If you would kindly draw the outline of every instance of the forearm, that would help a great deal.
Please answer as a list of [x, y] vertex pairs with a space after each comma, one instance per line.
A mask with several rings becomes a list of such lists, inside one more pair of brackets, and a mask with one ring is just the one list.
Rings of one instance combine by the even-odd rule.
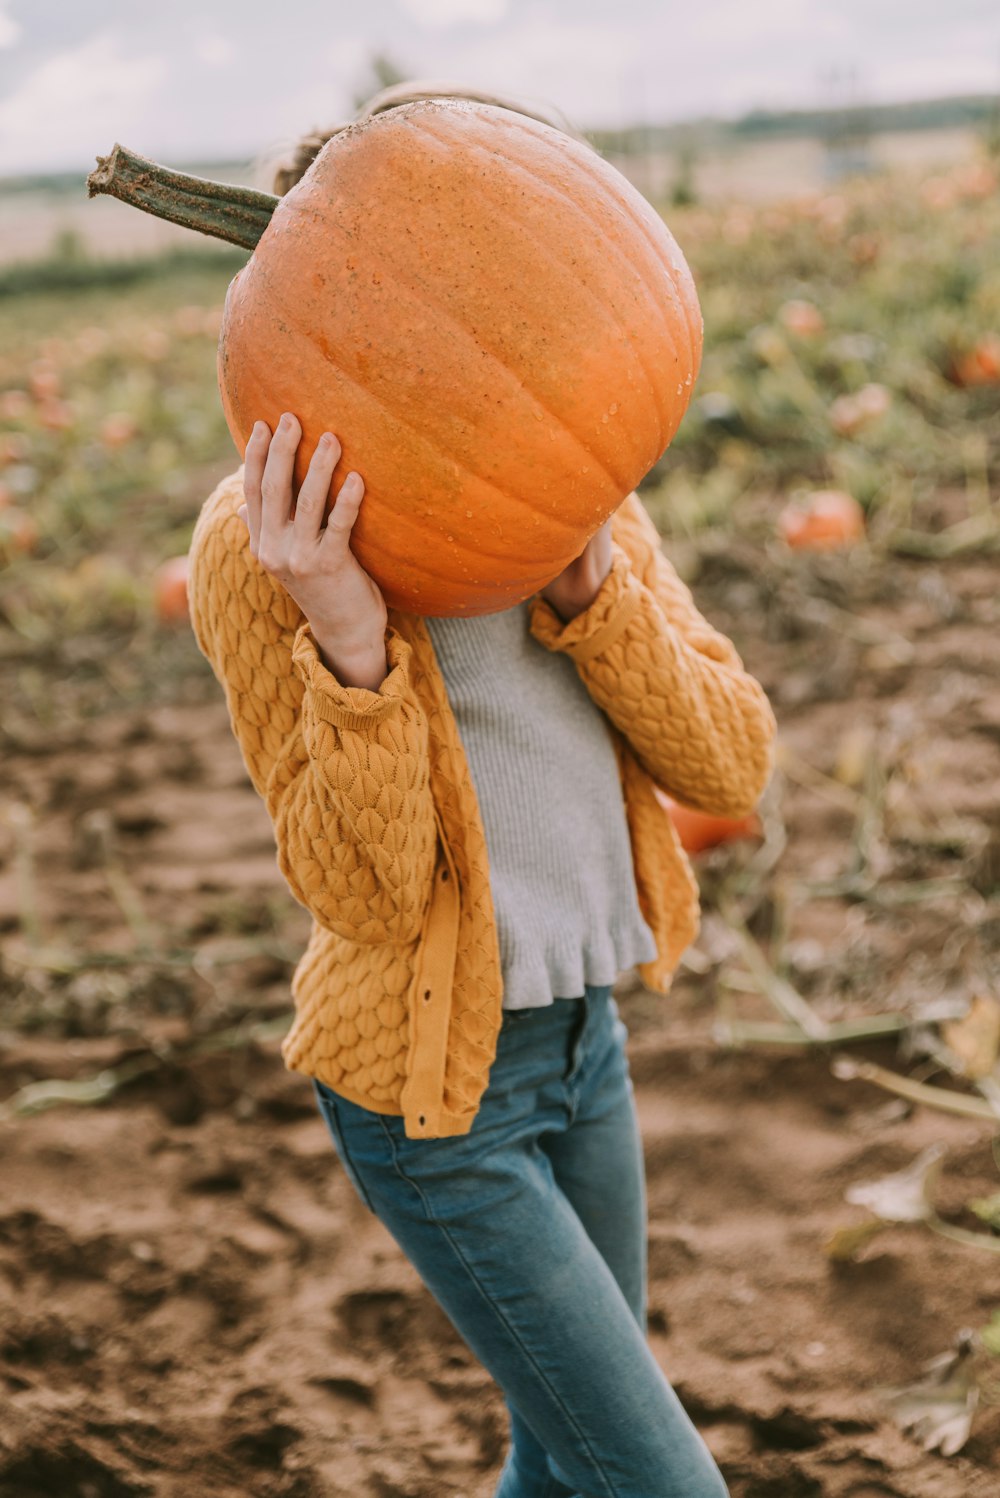
[[769, 779], [773, 762], [774, 717], [762, 688], [743, 668], [735, 649], [691, 608], [681, 609], [683, 587], [663, 597], [674, 618], [668, 618], [658, 595], [633, 572], [626, 554], [617, 547], [613, 567], [590, 608], [563, 626], [545, 604], [536, 605], [531, 631], [549, 648], [563, 650], [573, 658], [591, 697], [628, 741], [638, 760], [657, 783], [685, 804], [718, 815], [741, 815], [752, 809]]
[[[430, 895], [436, 852], [437, 835], [423, 743], [412, 743], [412, 768], [402, 792], [391, 783], [369, 796], [366, 791], [385, 763], [399, 758], [388, 727], [365, 744], [350, 733], [344, 738], [330, 724], [307, 723], [306, 740], [291, 745], [268, 785], [265, 799], [274, 829], [279, 867], [293, 895], [324, 927], [359, 943], [405, 942], [418, 936]], [[409, 742], [414, 730], [409, 725], [403, 731]]]
[[616, 645], [579, 666], [590, 695], [628, 740], [638, 759], [662, 788], [689, 806], [714, 814], [737, 816], [749, 813], [759, 800], [773, 769], [774, 716], [761, 685], [748, 673], [708, 657], [687, 642], [664, 617], [652, 593], [634, 579], [644, 595]]
[[225, 692], [232, 728], [253, 786], [264, 799], [274, 827], [279, 866], [294, 894], [323, 926], [355, 941], [406, 941], [417, 935], [432, 884], [437, 833], [428, 777], [427, 723], [409, 687], [408, 644], [393, 630], [359, 636], [346, 655], [339, 645], [325, 664], [299, 608], [249, 556], [244, 526], [234, 513], [240, 490], [233, 479], [217, 489], [203, 508], [191, 545], [190, 606], [196, 641]]

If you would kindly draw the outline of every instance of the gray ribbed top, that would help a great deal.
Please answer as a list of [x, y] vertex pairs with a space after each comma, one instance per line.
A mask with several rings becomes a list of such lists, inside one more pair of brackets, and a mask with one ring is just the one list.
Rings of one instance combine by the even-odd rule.
[[529, 631], [529, 604], [474, 618], [425, 618], [467, 758], [484, 825], [501, 959], [504, 1009], [546, 1005], [556, 997], [582, 997], [585, 985], [611, 985], [623, 970], [657, 955], [655, 939], [639, 908], [623, 797], [608, 721], [590, 697], [570, 656], [546, 649]]

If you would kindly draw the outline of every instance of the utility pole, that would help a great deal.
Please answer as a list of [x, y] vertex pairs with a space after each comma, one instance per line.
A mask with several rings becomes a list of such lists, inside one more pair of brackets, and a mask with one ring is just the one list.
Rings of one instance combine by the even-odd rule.
[[820, 92], [826, 95], [826, 119], [822, 137], [825, 149], [824, 174], [827, 180], [836, 182], [846, 177], [868, 173], [872, 167], [870, 146], [871, 132], [862, 100], [859, 70], [855, 64], [834, 64], [819, 70]]

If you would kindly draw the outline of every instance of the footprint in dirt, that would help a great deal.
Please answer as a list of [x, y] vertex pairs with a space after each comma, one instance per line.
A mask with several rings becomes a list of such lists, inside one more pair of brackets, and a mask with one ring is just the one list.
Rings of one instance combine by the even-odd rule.
[[277, 1390], [266, 1386], [250, 1386], [238, 1392], [230, 1402], [226, 1416], [228, 1432], [226, 1444], [229, 1455], [250, 1465], [255, 1470], [280, 1471], [285, 1454], [291, 1446], [302, 1439], [304, 1433], [282, 1417], [283, 1401]]
[[49, 1448], [38, 1447], [15, 1454], [12, 1460], [0, 1467], [0, 1493], [14, 1495], [56, 1495], [60, 1498], [149, 1498], [155, 1489], [144, 1481], [118, 1472], [72, 1441]]
[[349, 1293], [338, 1299], [336, 1307], [350, 1343], [375, 1342], [399, 1346], [409, 1335], [415, 1311], [415, 1297], [405, 1291], [368, 1289]]
[[4, 1376], [7, 1381], [29, 1386], [10, 1370], [16, 1367], [37, 1368], [56, 1363], [61, 1369], [76, 1367], [94, 1355], [94, 1340], [86, 1328], [68, 1323], [57, 1314], [45, 1312], [40, 1314], [23, 1313], [11, 1315], [0, 1338], [0, 1359], [5, 1365]]

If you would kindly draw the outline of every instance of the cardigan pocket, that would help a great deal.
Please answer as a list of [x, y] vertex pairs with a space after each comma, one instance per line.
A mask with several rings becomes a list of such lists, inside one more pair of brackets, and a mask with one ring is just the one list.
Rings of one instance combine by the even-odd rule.
[[345, 1141], [344, 1134], [338, 1115], [336, 1097], [332, 1090], [327, 1087], [317, 1079], [313, 1078], [313, 1084], [320, 1110], [346, 1174], [360, 1199], [367, 1209], [375, 1215], [375, 1209], [364, 1184], [353, 1162]]

